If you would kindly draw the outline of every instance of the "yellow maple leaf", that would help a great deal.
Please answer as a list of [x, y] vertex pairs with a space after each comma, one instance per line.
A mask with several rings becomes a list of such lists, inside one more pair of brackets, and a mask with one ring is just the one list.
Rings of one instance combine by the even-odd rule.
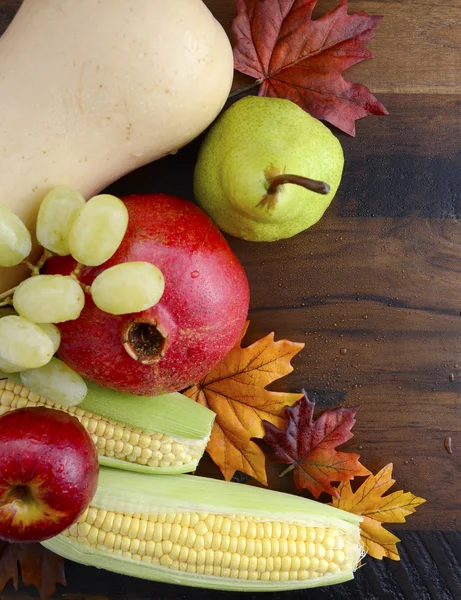
[[211, 371], [201, 381], [183, 393], [216, 413], [216, 419], [207, 449], [208, 453], [221, 470], [226, 480], [231, 480], [236, 470], [246, 473], [266, 485], [265, 456], [259, 446], [250, 438], [264, 438], [265, 432], [261, 421], [266, 420], [281, 428], [284, 422], [284, 407], [294, 405], [304, 394], [275, 392], [266, 390], [266, 386], [293, 371], [291, 360], [305, 345], [285, 340], [275, 342], [273, 332], [244, 349], [240, 346], [249, 324], [248, 321], [241, 336], [233, 350]]
[[417, 507], [427, 500], [416, 496], [409, 492], [397, 491], [387, 495], [383, 496], [396, 482], [392, 478], [393, 463], [390, 463], [375, 475], [368, 476], [364, 483], [353, 493], [350, 481], [339, 484], [338, 490], [340, 497], [332, 502], [333, 506], [364, 517], [361, 526], [361, 535], [364, 549], [371, 557], [381, 560], [385, 557], [398, 561], [400, 557], [396, 546], [400, 539], [385, 529], [380, 523], [404, 523], [407, 516], [415, 512]]

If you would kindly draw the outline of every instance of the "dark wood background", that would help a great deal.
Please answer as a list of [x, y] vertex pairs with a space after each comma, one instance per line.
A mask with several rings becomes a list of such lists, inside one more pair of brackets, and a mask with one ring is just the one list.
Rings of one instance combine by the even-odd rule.
[[[304, 387], [314, 392], [319, 407], [360, 405], [354, 440], [345, 447], [360, 452], [364, 464], [374, 471], [393, 461], [397, 486], [428, 499], [406, 525], [393, 528], [402, 539], [400, 563], [367, 561], [353, 583], [318, 591], [285, 593], [283, 598], [346, 599], [461, 599], [460, 557], [461, 551], [461, 483], [461, 232], [461, 44], [461, 0], [349, 0], [349, 10], [385, 15], [375, 37], [368, 45], [377, 58], [349, 69], [345, 78], [367, 84], [391, 112], [388, 117], [370, 117], [358, 122], [356, 139], [335, 131], [343, 145], [346, 159], [344, 179], [332, 206], [319, 224], [292, 239], [270, 244], [255, 244], [228, 238], [247, 271], [251, 287], [251, 325], [245, 341], [251, 342], [275, 329], [276, 336], [307, 343], [305, 349], [294, 361], [295, 371], [273, 388], [294, 391]], [[68, 564], [69, 587], [59, 596], [68, 600], [115, 598], [218, 598], [226, 594], [146, 583]], [[175, 155], [136, 171], [110, 188], [118, 194], [163, 191], [192, 199], [191, 176], [200, 139]], [[228, 31], [236, 0], [205, 0]], [[295, 493], [289, 478], [278, 480], [282, 466], [269, 463], [270, 487]], [[0, 24], [2, 32], [18, 8], [21, 0], [0, 0]], [[337, 0], [318, 0], [317, 14], [337, 6]], [[219, 477], [210, 461], [203, 460], [200, 473]], [[35, 593], [27, 591], [2, 597], [31, 598]], [[448, 455], [443, 442], [450, 436], [454, 453]], [[248, 80], [237, 75], [234, 88], [238, 89]]]

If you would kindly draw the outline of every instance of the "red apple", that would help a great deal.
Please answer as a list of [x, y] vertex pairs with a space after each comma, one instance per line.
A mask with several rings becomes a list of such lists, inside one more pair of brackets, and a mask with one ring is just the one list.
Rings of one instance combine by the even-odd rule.
[[87, 432], [76, 418], [62, 411], [39, 407], [17, 409], [0, 417], [0, 540], [8, 542], [38, 542], [54, 536], [71, 526], [88, 506], [96, 490], [99, 468], [96, 448]]
[[[97, 275], [109, 267], [129, 261], [145, 261], [156, 265], [162, 272], [165, 279], [165, 291], [160, 301], [153, 307], [137, 314], [113, 315], [100, 311], [87, 293], [83, 311], [77, 320], [60, 323], [61, 341], [58, 356], [78, 373], [102, 386], [133, 394], [153, 395], [180, 390], [198, 381], [223, 359], [239, 339], [247, 317], [249, 302], [249, 286], [245, 272], [223, 236], [206, 214], [193, 204], [179, 198], [158, 194], [123, 198], [129, 214], [128, 228], [121, 245], [113, 257], [99, 267], [83, 267], [79, 276], [80, 282], [90, 286]], [[70, 274], [77, 263], [70, 257], [53, 257], [47, 265], [47, 273]]]

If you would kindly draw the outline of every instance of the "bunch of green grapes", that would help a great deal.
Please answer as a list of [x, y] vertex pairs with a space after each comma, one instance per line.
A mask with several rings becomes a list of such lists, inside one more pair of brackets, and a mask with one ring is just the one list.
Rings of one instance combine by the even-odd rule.
[[[42, 201], [37, 217], [36, 234], [38, 242], [47, 251], [46, 255], [72, 256], [78, 263], [77, 269], [69, 276], [40, 274], [37, 269], [32, 269], [32, 275], [14, 289], [11, 301], [15, 311], [9, 310], [0, 319], [0, 370], [7, 374], [19, 373], [22, 383], [36, 393], [62, 405], [75, 405], [84, 400], [87, 391], [85, 381], [60, 360], [53, 358], [60, 345], [60, 333], [55, 324], [79, 318], [85, 303], [85, 292], [90, 293], [94, 302], [102, 311], [117, 315], [140, 312], [157, 304], [164, 292], [164, 278], [158, 267], [146, 262], [126, 262], [106, 269], [95, 278], [90, 288], [83, 289], [78, 279], [81, 266], [100, 266], [112, 257], [120, 246], [128, 225], [128, 212], [123, 202], [117, 197], [106, 194], [96, 196], [86, 201], [78, 191], [63, 185], [51, 190]], [[0, 205], [0, 266], [13, 267], [25, 262], [32, 249], [31, 235], [22, 221], [5, 206]]]

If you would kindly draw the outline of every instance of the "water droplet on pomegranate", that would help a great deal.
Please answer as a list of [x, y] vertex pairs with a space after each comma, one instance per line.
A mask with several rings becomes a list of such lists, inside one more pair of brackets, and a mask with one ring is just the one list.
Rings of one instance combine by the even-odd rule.
[[196, 271], [191, 272], [191, 277], [194, 278], [200, 277], [199, 276], [199, 271], [195, 270]]
[[340, 350], [340, 354], [343, 355], [345, 355], [347, 352], [348, 351], [347, 348], [341, 348]]

